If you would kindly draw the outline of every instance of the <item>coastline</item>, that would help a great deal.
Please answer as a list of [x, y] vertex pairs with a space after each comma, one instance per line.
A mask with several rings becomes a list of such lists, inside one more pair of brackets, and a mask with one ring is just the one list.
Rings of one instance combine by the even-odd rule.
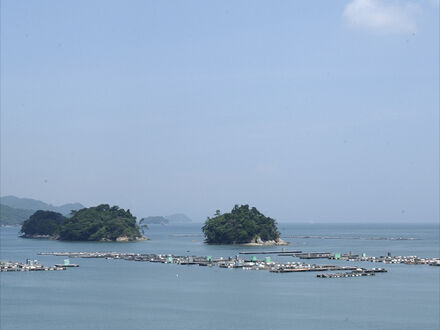
[[257, 239], [253, 242], [245, 243], [240, 245], [247, 246], [286, 246], [290, 244], [290, 243], [285, 241], [280, 238], [279, 238], [276, 240], [262, 241], [261, 239]]
[[[138, 237], [130, 238], [126, 236], [122, 236], [118, 237], [114, 240], [103, 238], [97, 241], [93, 241], [93, 242], [132, 242], [142, 241], [151, 240], [147, 237]], [[47, 235], [28, 235], [24, 234], [19, 236], [20, 238], [33, 239], [57, 240], [61, 241], [70, 241], [68, 240], [59, 240], [59, 236]], [[92, 242], [88, 240], [75, 240], [75, 242]]]
[[280, 238], [276, 240], [263, 241], [260, 239], [255, 240], [251, 242], [245, 243], [219, 243], [215, 242], [211, 243], [205, 242], [206, 244], [211, 245], [227, 245], [248, 246], [285, 246], [290, 245], [290, 242], [286, 242]]

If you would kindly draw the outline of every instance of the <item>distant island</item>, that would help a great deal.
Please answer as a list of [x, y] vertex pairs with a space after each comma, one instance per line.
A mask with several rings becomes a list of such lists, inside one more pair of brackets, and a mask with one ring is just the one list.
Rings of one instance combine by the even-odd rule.
[[66, 216], [70, 214], [72, 210], [78, 210], [85, 207], [79, 203], [72, 203], [56, 206], [37, 200], [29, 198], [21, 198], [14, 196], [2, 196], [0, 199], [0, 225], [20, 225], [34, 213], [39, 210], [50, 211], [56, 212]]
[[176, 213], [178, 214], [174, 214], [164, 217], [171, 223], [189, 223], [193, 221], [189, 218], [189, 217], [182, 213]]
[[133, 241], [145, 239], [141, 233], [145, 227], [142, 222], [138, 225], [134, 216], [130, 212], [115, 206], [110, 207], [108, 204], [102, 204], [98, 206], [73, 211], [71, 217], [66, 217], [57, 212], [40, 210], [36, 212], [27, 220], [23, 224], [21, 230], [24, 238], [46, 238], [73, 241]]
[[167, 216], [149, 216], [145, 218], [142, 219], [144, 224], [148, 224], [157, 225], [155, 224], [165, 225], [179, 223], [189, 223], [193, 221], [190, 218], [184, 214], [180, 213], [176, 214], [175, 214]]
[[205, 242], [211, 244], [236, 244], [259, 245], [287, 245], [287, 243], [280, 239], [280, 234], [276, 226], [276, 220], [265, 216], [254, 207], [249, 208], [249, 205], [235, 205], [231, 212], [222, 214], [217, 210], [214, 217], [207, 219], [202, 229], [206, 239]]
[[150, 217], [143, 218], [143, 223], [147, 224], [159, 224], [164, 225], [169, 224], [169, 222], [165, 217], [161, 216], [148, 216]]

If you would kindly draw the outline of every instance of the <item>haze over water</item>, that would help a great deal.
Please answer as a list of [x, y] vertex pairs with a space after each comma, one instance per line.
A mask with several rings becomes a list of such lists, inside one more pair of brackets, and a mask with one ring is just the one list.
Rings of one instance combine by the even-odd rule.
[[[47, 0], [0, 1], [0, 196], [28, 197], [56, 205], [78, 202], [89, 208], [103, 203], [129, 210], [138, 218], [184, 213], [197, 223], [185, 225], [151, 226], [146, 234], [152, 240], [133, 243], [72, 242], [18, 238], [19, 227], [0, 227], [0, 260], [22, 261], [35, 258], [49, 267], [65, 258], [36, 255], [48, 251], [109, 251], [228, 257], [243, 251], [258, 251], [264, 248], [204, 244], [200, 229], [203, 221], [217, 210], [228, 212], [237, 204], [248, 204], [276, 221], [290, 248], [311, 252], [384, 254], [440, 257], [439, 223], [440, 217], [439, 115], [440, 1], [430, 0], [205, 1], [81, 0], [66, 2]], [[81, 267], [57, 272], [2, 272], [0, 278], [0, 329], [39, 330], [104, 329], [418, 329], [437, 330], [440, 326], [440, 266], [356, 263], [319, 259], [316, 263], [385, 267], [388, 273], [352, 278], [319, 279], [315, 273], [276, 274], [268, 272], [97, 259], [71, 259]], [[299, 260], [288, 257], [272, 257], [283, 262]]]
[[[1, 273], [1, 329], [60, 330], [65, 329], [310, 329], [437, 329], [440, 324], [438, 311], [440, 267], [409, 265], [397, 265], [321, 260], [312, 262], [327, 264], [358, 265], [362, 267], [385, 267], [389, 272], [370, 277], [338, 279], [318, 279], [315, 273], [276, 274], [265, 271], [250, 271], [193, 266], [187, 266], [99, 259], [70, 259], [74, 263], [79, 263], [80, 267], [61, 272]], [[253, 247], [207, 245], [203, 243], [198, 224], [182, 226], [152, 226], [148, 233], [152, 241], [113, 244], [109, 243], [65, 242], [17, 238], [17, 228], [1, 228], [1, 259], [22, 260], [32, 257], [47, 265], [62, 262], [64, 257], [36, 256], [36, 252], [63, 251], [111, 251], [189, 255], [234, 256], [243, 250], [255, 251], [269, 248]], [[281, 225], [282, 232], [286, 235], [361, 237], [365, 239], [285, 239], [292, 242], [288, 249], [298, 249], [308, 252], [342, 252], [365, 253], [372, 256], [385, 255], [388, 251], [396, 255], [440, 256], [438, 227], [398, 225], [387, 226], [293, 225]], [[412, 237], [418, 240], [368, 240], [380, 237]], [[290, 257], [271, 257], [276, 260], [299, 261]]]

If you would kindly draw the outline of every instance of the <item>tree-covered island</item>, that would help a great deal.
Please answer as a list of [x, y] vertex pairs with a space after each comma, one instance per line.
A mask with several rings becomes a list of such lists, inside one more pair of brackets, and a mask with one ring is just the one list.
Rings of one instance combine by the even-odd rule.
[[85, 208], [76, 211], [72, 211], [71, 217], [65, 217], [59, 213], [48, 211], [37, 211], [27, 220], [23, 224], [21, 229], [22, 237], [29, 238], [47, 238], [74, 241], [132, 241], [145, 239], [139, 231], [143, 231], [143, 225], [139, 226], [136, 221], [136, 217], [131, 214], [129, 210], [125, 211], [117, 206], [110, 207], [107, 203], [95, 207]]
[[217, 210], [214, 217], [207, 219], [202, 229], [206, 239], [205, 242], [212, 244], [237, 244], [260, 245], [287, 245], [287, 243], [280, 239], [280, 234], [276, 226], [276, 220], [265, 216], [254, 207], [249, 208], [249, 205], [235, 205], [231, 212], [222, 214]]

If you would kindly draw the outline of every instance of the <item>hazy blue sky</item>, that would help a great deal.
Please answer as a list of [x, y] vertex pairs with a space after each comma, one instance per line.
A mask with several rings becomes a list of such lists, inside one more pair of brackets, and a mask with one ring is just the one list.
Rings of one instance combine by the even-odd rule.
[[431, 222], [439, 220], [439, 6], [436, 0], [226, 1], [23, 1], [2, 0], [1, 8], [1, 194], [35, 198], [55, 204], [79, 202], [89, 206], [104, 202], [131, 209], [138, 217], [183, 212], [199, 222], [218, 209], [228, 211], [237, 203], [248, 203], [281, 222], [328, 222]]

